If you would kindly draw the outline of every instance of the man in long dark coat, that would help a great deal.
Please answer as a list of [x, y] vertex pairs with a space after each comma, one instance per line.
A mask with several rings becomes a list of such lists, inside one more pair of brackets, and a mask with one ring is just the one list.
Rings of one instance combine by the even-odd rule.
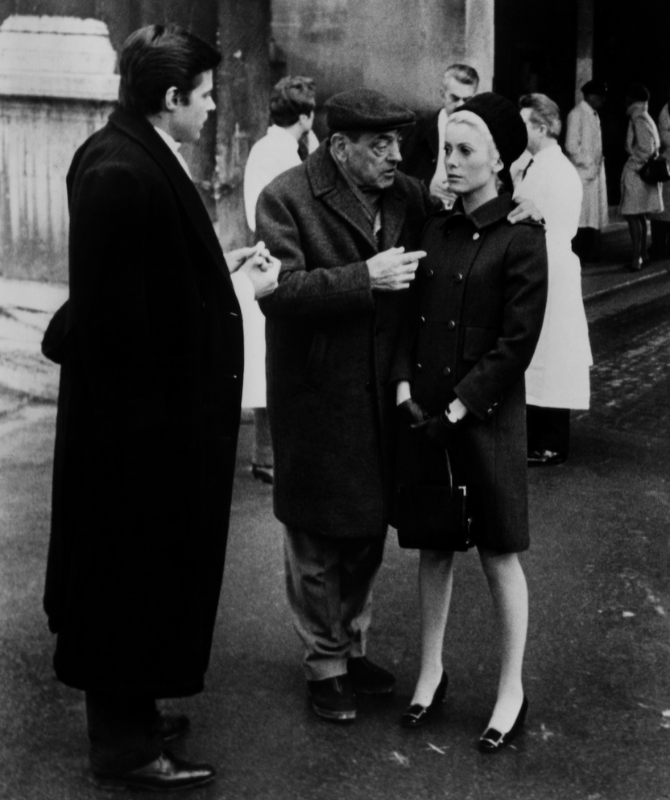
[[338, 722], [356, 717], [355, 693], [392, 693], [394, 676], [366, 659], [372, 584], [382, 558], [389, 517], [389, 491], [391, 485], [394, 399], [386, 382], [408, 288], [422, 253], [415, 250], [424, 221], [432, 206], [427, 191], [418, 181], [398, 173], [400, 132], [413, 118], [413, 113], [376, 92], [360, 89], [335, 95], [326, 104], [330, 138], [301, 165], [279, 176], [262, 192], [257, 207], [257, 235], [282, 263], [278, 290], [260, 304], [267, 318], [268, 407], [275, 458], [275, 514], [284, 525], [288, 595], [295, 626], [305, 645], [305, 668], [311, 705], [318, 715]]
[[[70, 295], [65, 326], [48, 336], [44, 347], [62, 362], [55, 456], [52, 526], [44, 605], [57, 640], [54, 662], [58, 679], [85, 692], [92, 772], [97, 785], [106, 788], [181, 789], [212, 780], [214, 769], [175, 758], [163, 751], [163, 742], [184, 732], [189, 719], [159, 713], [155, 699], [193, 695], [203, 690], [223, 572], [242, 388], [243, 350], [240, 310], [227, 265], [210, 220], [178, 151], [179, 143], [197, 141], [212, 104], [212, 71], [222, 56], [200, 39], [177, 27], [149, 26], [131, 34], [120, 57], [120, 104], [105, 126], [77, 151], [67, 178], [70, 206]], [[262, 258], [254, 256], [241, 266], [258, 297], [276, 283]]]

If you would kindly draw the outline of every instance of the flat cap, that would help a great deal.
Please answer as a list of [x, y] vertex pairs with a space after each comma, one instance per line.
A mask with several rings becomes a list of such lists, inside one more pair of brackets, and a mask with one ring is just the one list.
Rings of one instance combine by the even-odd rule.
[[339, 131], [353, 130], [362, 131], [381, 131], [390, 130], [413, 124], [415, 120], [415, 114], [410, 110], [391, 100], [383, 94], [376, 91], [363, 88], [359, 88], [335, 94], [325, 102], [326, 118], [328, 128], [331, 133]]

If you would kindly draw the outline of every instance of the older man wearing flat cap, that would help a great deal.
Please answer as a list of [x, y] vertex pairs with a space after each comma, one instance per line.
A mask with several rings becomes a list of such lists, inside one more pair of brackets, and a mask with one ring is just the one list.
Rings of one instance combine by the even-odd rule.
[[284, 527], [287, 592], [294, 624], [306, 650], [304, 664], [312, 709], [320, 716], [337, 722], [356, 718], [356, 694], [391, 694], [395, 677], [366, 658], [373, 581], [381, 562], [388, 522], [392, 465], [394, 399], [386, 381], [410, 281], [423, 254], [417, 250], [418, 238], [432, 203], [423, 184], [398, 172], [402, 131], [415, 120], [412, 112], [374, 91], [358, 89], [332, 96], [325, 106], [330, 136], [304, 163], [277, 177], [261, 194], [257, 208], [257, 235], [283, 264], [276, 293], [260, 305], [266, 316], [268, 407], [275, 459], [274, 510]]

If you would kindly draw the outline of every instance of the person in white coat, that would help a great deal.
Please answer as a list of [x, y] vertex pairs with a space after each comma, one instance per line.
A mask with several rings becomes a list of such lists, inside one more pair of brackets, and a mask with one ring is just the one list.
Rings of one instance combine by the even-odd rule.
[[601, 126], [598, 112], [605, 104], [607, 88], [603, 81], [591, 80], [582, 86], [583, 100], [570, 111], [567, 118], [565, 148], [568, 156], [577, 170], [583, 186], [583, 197], [578, 232], [573, 243], [574, 251], [585, 261], [598, 261], [599, 239], [599, 231], [608, 224], [608, 202]]
[[[652, 213], [649, 216], [651, 223], [651, 244], [649, 248], [649, 255], [651, 259], [662, 259], [670, 256], [670, 180], [662, 183], [662, 194], [664, 210], [660, 212]], [[670, 103], [666, 103], [661, 111], [658, 122], [658, 130], [660, 138], [660, 153], [664, 156], [670, 168]], [[670, 102], [670, 86], [667, 96]]]
[[[275, 178], [287, 170], [301, 163], [300, 147], [306, 144], [305, 155], [317, 149], [318, 141], [312, 130], [315, 104], [315, 89], [313, 80], [305, 77], [289, 76], [279, 81], [272, 90], [269, 103], [271, 124], [266, 135], [253, 145], [246, 164], [244, 179], [244, 197], [247, 222], [250, 229], [256, 231], [255, 213], [257, 200], [262, 190]], [[254, 438], [251, 469], [254, 477], [266, 483], [273, 483], [273, 457], [266, 406], [265, 343], [265, 319], [256, 301], [251, 298], [241, 304], [244, 329], [245, 353], [245, 368], [242, 407], [254, 409]]]
[[571, 245], [578, 226], [582, 199], [582, 184], [576, 170], [562, 151], [557, 141], [561, 129], [560, 108], [544, 94], [530, 94], [522, 97], [518, 103], [528, 132], [528, 150], [532, 158], [520, 176], [514, 195], [515, 199], [531, 200], [545, 217], [548, 258], [548, 295], [543, 327], [535, 353], [526, 374], [526, 389], [529, 466], [553, 466], [564, 462], [568, 456], [570, 425], [570, 409], [588, 409], [590, 398], [589, 368], [593, 364], [581, 286], [581, 264]]

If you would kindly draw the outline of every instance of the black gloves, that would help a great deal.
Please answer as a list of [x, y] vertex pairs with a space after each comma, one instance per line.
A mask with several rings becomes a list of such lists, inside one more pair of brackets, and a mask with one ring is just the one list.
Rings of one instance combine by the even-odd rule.
[[420, 405], [410, 398], [398, 404], [397, 407], [398, 414], [403, 423], [412, 427], [422, 423], [429, 417]]
[[431, 441], [442, 446], [446, 446], [453, 443], [460, 432], [462, 421], [453, 422], [448, 419], [445, 410], [439, 414], [424, 421], [411, 425], [412, 430], [425, 435]]

